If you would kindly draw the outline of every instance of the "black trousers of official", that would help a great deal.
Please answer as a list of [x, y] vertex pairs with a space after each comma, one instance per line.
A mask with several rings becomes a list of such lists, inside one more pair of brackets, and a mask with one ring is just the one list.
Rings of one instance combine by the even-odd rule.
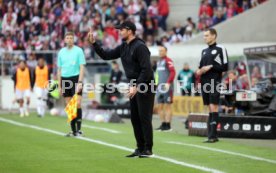
[[137, 145], [137, 147], [141, 152], [144, 150], [148, 150], [152, 151], [153, 143], [153, 135], [152, 118], [154, 102], [154, 96], [155, 94], [149, 91], [150, 92], [144, 93], [138, 93], [131, 99], [130, 100], [131, 116], [131, 120]]

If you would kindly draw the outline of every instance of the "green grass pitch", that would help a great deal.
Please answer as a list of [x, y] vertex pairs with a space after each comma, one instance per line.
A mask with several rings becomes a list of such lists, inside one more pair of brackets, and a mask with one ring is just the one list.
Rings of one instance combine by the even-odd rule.
[[[205, 171], [154, 158], [144, 159], [137, 158], [131, 159], [123, 157], [130, 152], [99, 144], [74, 138], [69, 138], [39, 130], [15, 125], [0, 120], [0, 173], [77, 173], [89, 173], [93, 172], [98, 173], [161, 173], [184, 173], [203, 172]], [[193, 137], [173, 132], [166, 133], [160, 132], [154, 132], [154, 154], [186, 163], [216, 170], [223, 172], [242, 173], [276, 173], [276, 144], [275, 140], [265, 140], [264, 143], [269, 145], [262, 145], [263, 140], [249, 140], [221, 139], [220, 143], [210, 144], [205, 144], [201, 142], [205, 139], [201, 137]], [[85, 138], [97, 140], [116, 145], [134, 149], [135, 147], [135, 142], [131, 125], [129, 122], [122, 124], [118, 124], [96, 123], [84, 120], [84, 124], [89, 126], [112, 129], [121, 133], [112, 133], [98, 129], [94, 129], [83, 127]], [[64, 133], [69, 132], [69, 126], [64, 117], [54, 117], [49, 115], [44, 118], [39, 118], [34, 115], [24, 118], [15, 115], [1, 114], [0, 118], [48, 129]], [[273, 163], [214, 151], [194, 146], [200, 146], [224, 150], [271, 160]], [[169, 144], [168, 141], [173, 141], [192, 145], [188, 146]]]

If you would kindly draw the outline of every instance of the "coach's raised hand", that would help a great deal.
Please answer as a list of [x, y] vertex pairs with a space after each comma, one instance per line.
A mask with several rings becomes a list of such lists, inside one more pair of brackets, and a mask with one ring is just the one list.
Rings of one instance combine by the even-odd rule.
[[93, 35], [93, 31], [91, 27], [90, 29], [87, 36], [88, 42], [91, 44], [95, 43], [96, 40], [95, 39]]

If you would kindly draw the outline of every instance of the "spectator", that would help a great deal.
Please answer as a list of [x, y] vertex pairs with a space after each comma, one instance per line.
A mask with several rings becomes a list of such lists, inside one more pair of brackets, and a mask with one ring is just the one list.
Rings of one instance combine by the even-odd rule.
[[119, 65], [116, 61], [112, 61], [112, 69], [110, 78], [109, 82], [112, 83], [117, 84], [121, 82], [121, 77], [122, 79], [123, 72], [120, 70]]
[[115, 42], [116, 44], [114, 37], [113, 38], [110, 34], [109, 35], [107, 31], [104, 31], [103, 34], [103, 39], [102, 40], [103, 46], [105, 49], [109, 48], [110, 49], [115, 48]]
[[48, 35], [46, 30], [42, 30], [41, 35], [39, 37], [39, 41], [43, 43], [49, 41], [50, 39], [49, 33]]
[[213, 15], [213, 10], [208, 1], [209, 0], [202, 0], [201, 3], [199, 11], [199, 16], [206, 15], [209, 17], [212, 17]]
[[112, 21], [108, 21], [106, 24], [106, 27], [104, 29], [105, 33], [106, 31], [108, 35], [112, 36], [115, 41], [118, 41], [119, 37], [119, 35], [117, 31], [114, 27], [112, 23], [110, 22]]
[[235, 66], [234, 69], [238, 71], [238, 75], [241, 76], [247, 73], [246, 68], [246, 64], [243, 62], [242, 61], [238, 62]]
[[125, 14], [121, 13], [122, 14], [118, 14], [117, 18], [117, 22], [116, 25], [118, 25], [124, 22], [125, 20]]
[[17, 48], [16, 46], [15, 50], [19, 50], [24, 51], [25, 49], [24, 45], [22, 41], [19, 41], [17, 44]]
[[5, 39], [5, 44], [8, 51], [11, 51], [15, 49], [16, 47], [16, 43], [15, 43], [9, 33], [6, 40]]
[[163, 36], [161, 39], [160, 45], [162, 45], [166, 47], [169, 47], [170, 45], [170, 44], [169, 40], [167, 36]]
[[169, 7], [168, 0], [159, 0], [158, 5], [158, 11], [160, 18], [159, 22], [159, 26], [164, 30], [162, 31], [167, 31], [167, 26], [166, 22], [167, 18], [169, 15]]
[[116, 12], [118, 14], [123, 14], [124, 12], [124, 7], [123, 9], [124, 4], [123, 4], [122, 0], [118, 0], [115, 2]]
[[142, 24], [139, 22], [138, 18], [130, 18], [130, 21], [134, 23], [136, 27], [136, 36], [140, 38], [143, 38], [143, 32], [144, 32]]
[[226, 89], [229, 90], [236, 90], [236, 83], [238, 76], [237, 78], [236, 71], [234, 70], [230, 71], [227, 73], [227, 76], [224, 82], [226, 85]]
[[169, 36], [169, 42], [172, 44], [176, 43], [180, 43], [182, 40], [182, 36], [180, 34], [176, 34], [173, 30], [171, 30], [168, 32]]
[[6, 12], [5, 8], [4, 7], [3, 3], [0, 3], [0, 13], [1, 19], [3, 17]]
[[223, 11], [217, 11], [214, 13], [216, 13], [215, 17], [213, 19], [213, 25], [216, 25], [224, 21], [225, 20], [224, 15], [222, 12]]
[[39, 39], [37, 35], [35, 36], [34, 37], [32, 44], [35, 50], [41, 50], [43, 45], [42, 43]]
[[88, 40], [85, 40], [83, 46], [83, 48], [86, 60], [87, 59], [91, 59], [89, 58], [93, 57], [93, 53], [90, 45], [87, 41]]
[[147, 14], [143, 24], [144, 28], [144, 36], [147, 37], [149, 35], [154, 35], [155, 28], [156, 28], [153, 18], [150, 18], [152, 17], [148, 14]]
[[146, 44], [148, 47], [152, 46], [156, 46], [157, 44], [155, 41], [153, 36], [149, 35], [146, 37]]
[[247, 0], [243, 0], [242, 3], [242, 8], [241, 6], [242, 12], [249, 10], [250, 6], [249, 1]]
[[191, 17], [188, 17], [186, 21], [187, 22], [185, 28], [190, 27], [193, 32], [196, 28], [196, 25], [193, 21]]
[[216, 3], [216, 5], [214, 7], [214, 11], [215, 13], [219, 12], [223, 15], [225, 15], [227, 10], [226, 5], [223, 0], [217, 0]]
[[79, 12], [74, 12], [74, 14], [72, 14], [69, 18], [71, 24], [75, 25], [79, 25], [80, 21], [81, 23], [82, 17], [83, 15], [81, 11], [77, 11]]
[[251, 77], [252, 86], [256, 86], [255, 85], [262, 77], [262, 75], [260, 71], [260, 67], [256, 65], [257, 66], [254, 66], [252, 70]]
[[137, 2], [133, 0], [129, 0], [129, 2], [127, 8], [127, 13], [130, 15], [135, 15], [139, 12], [140, 8], [140, 7], [137, 3]]
[[174, 25], [173, 30], [175, 34], [183, 36], [185, 32], [185, 28], [181, 26], [180, 22], [178, 22], [180, 21], [176, 22], [175, 27]]
[[5, 50], [6, 46], [2, 40], [0, 40], [0, 54], [2, 59], [2, 55]]
[[147, 12], [150, 16], [151, 17], [157, 19], [158, 19], [158, 5], [156, 0], [154, 0], [150, 3], [152, 4], [148, 7], [148, 11]]
[[23, 8], [23, 10], [22, 8], [18, 14], [17, 20], [17, 24], [20, 25], [24, 22], [30, 20], [30, 17], [26, 9], [27, 8]]
[[185, 33], [182, 38], [182, 41], [185, 42], [191, 39], [192, 37], [192, 27], [191, 26], [187, 26], [185, 32]]
[[71, 0], [66, 0], [64, 4], [63, 3], [63, 7], [64, 11], [70, 15], [72, 15], [74, 12], [74, 2]]
[[207, 29], [208, 27], [202, 18], [200, 18], [199, 21], [198, 25], [198, 29], [199, 31], [203, 31]]
[[87, 16], [84, 16], [80, 24], [79, 32], [80, 31], [81, 32], [85, 32], [89, 30], [89, 28], [93, 27], [92, 26], [92, 21], [90, 20], [89, 19]]
[[213, 22], [212, 18], [204, 13], [200, 18], [199, 25], [200, 26], [198, 26], [201, 31], [203, 31], [208, 28], [212, 26]]
[[247, 74], [245, 74], [243, 75], [239, 77], [238, 76], [237, 83], [237, 89], [240, 90], [248, 90], [249, 88], [249, 83]]
[[192, 88], [195, 81], [195, 78], [194, 73], [190, 68], [188, 63], [185, 63], [183, 68], [184, 69], [180, 71], [178, 75], [178, 82], [180, 83], [181, 91], [181, 95], [184, 96], [186, 95], [191, 96], [192, 90], [194, 88]]
[[230, 2], [232, 3], [229, 3], [229, 5], [227, 9], [226, 14], [227, 18], [231, 18], [237, 14], [237, 10], [236, 10], [234, 2]]
[[106, 17], [106, 21], [111, 21], [112, 24], [116, 25], [117, 23], [117, 18], [116, 9], [114, 6], [110, 8], [110, 14]]
[[229, 71], [227, 75], [227, 77], [224, 81], [224, 83], [226, 87], [225, 89], [227, 90], [229, 94], [225, 94], [224, 97], [224, 99], [222, 99], [222, 109], [225, 114], [234, 113], [234, 107], [233, 100], [234, 102], [233, 95], [229, 93], [232, 93], [235, 89], [236, 91], [236, 82], [237, 78], [236, 73], [235, 71]]
[[265, 2], [267, 0], [202, 0], [201, 3], [199, 10], [199, 17], [198, 30], [201, 31], [220, 23], [226, 20], [227, 19], [231, 18], [236, 15], [256, 6], [261, 3]]
[[9, 31], [9, 33], [10, 31], [13, 35], [15, 31], [15, 29], [17, 18], [17, 14], [13, 12], [13, 10], [11, 6], [8, 8], [8, 12], [4, 15], [2, 25], [2, 33], [5, 34]]

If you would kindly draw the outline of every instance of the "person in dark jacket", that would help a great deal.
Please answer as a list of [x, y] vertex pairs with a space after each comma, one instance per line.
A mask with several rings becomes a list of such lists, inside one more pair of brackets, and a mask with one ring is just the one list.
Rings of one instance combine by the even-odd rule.
[[115, 83], [116, 84], [120, 83], [121, 79], [123, 74], [119, 67], [119, 64], [115, 61], [113, 61], [112, 64], [112, 69], [109, 82], [111, 83]]
[[[123, 74], [119, 67], [119, 65], [116, 61], [112, 61], [112, 68], [110, 78], [109, 80], [109, 84], [118, 84], [122, 81], [121, 80]], [[120, 93], [117, 88], [116, 85], [111, 85], [113, 86], [112, 88], [108, 88], [106, 84], [104, 88], [105, 90], [105, 94], [106, 94], [108, 99], [108, 103], [115, 104], [116, 104], [116, 99], [120, 97]], [[106, 91], [109, 89], [114, 89], [114, 92], [110, 93]]]
[[204, 31], [204, 39], [208, 47], [202, 51], [201, 59], [200, 63], [199, 68], [196, 73], [201, 77], [202, 94], [204, 105], [209, 106], [209, 112], [210, 110], [208, 121], [208, 138], [205, 142], [211, 143], [218, 142], [217, 131], [217, 125], [219, 120], [218, 107], [220, 96], [219, 85], [221, 85], [222, 77], [222, 73], [228, 70], [228, 57], [226, 49], [222, 46], [216, 43], [217, 33], [215, 29], [211, 28]]
[[88, 34], [88, 40], [93, 46], [96, 52], [102, 59], [107, 60], [111, 60], [121, 58], [121, 60], [126, 76], [130, 83], [128, 94], [129, 99], [130, 97], [131, 120], [137, 145], [137, 149], [131, 154], [126, 157], [149, 157], [153, 156], [152, 150], [153, 144], [153, 137], [152, 118], [154, 102], [154, 93], [152, 89], [154, 86], [154, 78], [153, 71], [151, 66], [150, 57], [150, 53], [144, 41], [136, 37], [135, 36], [136, 27], [131, 21], [127, 21], [115, 27], [118, 28], [123, 39], [123, 43], [114, 49], [110, 50], [105, 50], [99, 46], [95, 39], [93, 35], [92, 28]]

